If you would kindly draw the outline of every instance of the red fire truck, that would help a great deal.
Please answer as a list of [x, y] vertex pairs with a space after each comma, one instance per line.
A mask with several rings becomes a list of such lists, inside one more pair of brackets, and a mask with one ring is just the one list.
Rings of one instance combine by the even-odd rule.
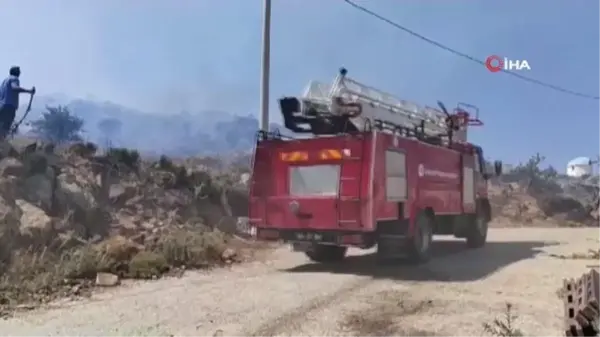
[[[468, 126], [482, 125], [476, 107], [462, 103], [450, 114], [440, 102], [440, 109], [419, 106], [399, 99], [349, 78], [343, 67], [331, 85], [311, 82], [302, 97], [284, 97], [279, 102], [286, 128], [297, 134], [309, 134], [305, 138], [287, 139], [277, 133], [259, 132], [253, 160], [253, 171], [250, 183], [249, 222], [259, 240], [280, 240], [291, 243], [295, 250], [302, 251], [314, 262], [334, 262], [344, 259], [348, 247], [370, 248], [377, 245], [377, 256], [383, 259], [406, 257], [415, 262], [428, 261], [433, 234], [444, 234], [464, 238], [469, 247], [476, 248], [485, 245], [491, 210], [487, 195], [487, 181], [490, 176], [486, 169], [482, 149], [466, 141]], [[501, 174], [501, 162], [495, 162], [495, 174]]]

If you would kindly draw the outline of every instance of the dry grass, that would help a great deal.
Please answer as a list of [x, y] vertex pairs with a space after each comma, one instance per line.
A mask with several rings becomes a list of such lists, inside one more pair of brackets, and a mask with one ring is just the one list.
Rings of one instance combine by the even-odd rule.
[[550, 256], [561, 259], [580, 260], [596, 260], [600, 259], [600, 249], [589, 249], [588, 252], [583, 252], [573, 253], [568, 255], [550, 254]]
[[209, 230], [204, 230], [193, 232], [182, 230], [171, 231], [168, 235], [160, 237], [150, 249], [157, 255], [163, 257], [168, 265], [175, 267], [198, 268], [203, 268], [222, 260], [221, 256], [225, 249], [228, 241], [228, 236], [221, 232]]
[[84, 290], [93, 286], [93, 280], [98, 272], [108, 272], [116, 274], [123, 278], [133, 278], [150, 279], [157, 278], [174, 269], [190, 269], [205, 268], [225, 263], [221, 257], [227, 246], [229, 237], [218, 231], [202, 229], [198, 230], [178, 229], [159, 237], [153, 245], [132, 252], [128, 246], [103, 243], [83, 246], [57, 254], [47, 250], [40, 252], [25, 250], [15, 252], [0, 279], [0, 306], [11, 307], [25, 302], [42, 303], [47, 302], [59, 296], [84, 294]]
[[492, 323], [484, 323], [483, 326], [484, 332], [492, 336], [501, 337], [517, 337], [524, 336], [523, 332], [515, 326], [515, 321], [519, 318], [514, 312], [513, 305], [510, 303], [506, 303], [505, 311], [501, 317], [494, 319]]

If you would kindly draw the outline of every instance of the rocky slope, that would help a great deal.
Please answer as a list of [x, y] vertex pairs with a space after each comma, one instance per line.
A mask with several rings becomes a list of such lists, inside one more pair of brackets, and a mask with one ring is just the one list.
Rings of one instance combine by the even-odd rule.
[[600, 201], [599, 194], [598, 176], [589, 177], [585, 179], [576, 179], [558, 175], [550, 177], [539, 176], [535, 174], [512, 173], [491, 180], [489, 186], [490, 197], [496, 222], [506, 224], [521, 225], [598, 226]]
[[36, 298], [43, 300], [51, 297], [66, 280], [95, 278], [98, 272], [108, 272], [121, 277], [155, 277], [178, 268], [193, 268], [236, 261], [244, 247], [229, 234], [236, 231], [236, 217], [245, 215], [247, 202], [244, 187], [239, 182], [240, 174], [248, 171], [247, 166], [230, 166], [226, 171], [210, 159], [188, 159], [176, 165], [164, 156], [155, 161], [141, 160], [137, 152], [124, 149], [115, 149], [101, 154], [92, 143], [76, 144], [58, 150], [51, 144], [30, 142], [23, 144], [0, 143], [0, 305]]

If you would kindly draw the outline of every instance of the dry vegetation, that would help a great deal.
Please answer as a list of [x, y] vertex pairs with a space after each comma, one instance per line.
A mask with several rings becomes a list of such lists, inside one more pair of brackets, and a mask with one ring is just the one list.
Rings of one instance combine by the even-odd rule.
[[234, 166], [224, 172], [209, 166], [214, 160], [190, 159], [178, 165], [164, 156], [155, 161], [142, 160], [136, 150], [112, 149], [104, 153], [99, 152], [94, 144], [75, 144], [65, 149], [56, 149], [53, 145], [34, 142], [20, 147], [4, 143], [0, 152], [0, 306], [5, 309], [26, 303], [33, 304], [52, 300], [58, 296], [85, 294], [94, 285], [116, 285], [122, 278], [152, 279], [189, 269], [210, 267], [238, 262], [244, 258], [248, 244], [234, 236], [237, 216], [245, 215], [247, 202], [244, 186], [238, 183], [240, 174], [248, 170], [244, 165]]
[[493, 178], [489, 184], [489, 192], [494, 214], [494, 220], [492, 225], [501, 226], [554, 226], [569, 227], [598, 226], [600, 202], [599, 193], [598, 176], [594, 176], [583, 179], [570, 178], [558, 173], [551, 167], [544, 169], [539, 168], [544, 159], [540, 154], [534, 156], [526, 163], [518, 166], [513, 170], [497, 178]]
[[515, 314], [513, 306], [511, 303], [506, 303], [505, 311], [503, 315], [494, 319], [491, 323], [484, 323], [483, 328], [485, 333], [491, 336], [502, 337], [519, 337], [525, 335], [521, 330], [516, 327], [516, 322], [519, 316]]

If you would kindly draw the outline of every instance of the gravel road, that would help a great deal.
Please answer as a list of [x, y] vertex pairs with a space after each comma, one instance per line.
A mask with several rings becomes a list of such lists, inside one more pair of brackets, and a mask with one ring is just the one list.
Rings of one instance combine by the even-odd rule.
[[598, 229], [511, 228], [491, 230], [489, 243], [483, 250], [467, 251], [462, 241], [440, 238], [435, 245], [435, 257], [429, 264], [421, 266], [397, 265], [376, 267], [372, 251], [352, 251], [344, 264], [333, 267], [309, 263], [302, 254], [292, 252], [285, 248], [276, 249], [265, 261], [236, 266], [226, 270], [188, 273], [184, 277], [129, 284], [94, 295], [91, 299], [56, 304], [52, 307], [21, 314], [0, 322], [0, 333], [14, 335], [226, 335], [286, 336], [293, 335], [482, 335], [482, 322], [489, 322], [504, 313], [503, 309], [507, 301], [513, 303], [518, 316], [517, 325], [528, 335], [557, 335], [561, 332], [563, 308], [555, 293], [565, 277], [580, 276], [593, 261], [559, 259], [552, 254], [570, 254], [598, 247]]

